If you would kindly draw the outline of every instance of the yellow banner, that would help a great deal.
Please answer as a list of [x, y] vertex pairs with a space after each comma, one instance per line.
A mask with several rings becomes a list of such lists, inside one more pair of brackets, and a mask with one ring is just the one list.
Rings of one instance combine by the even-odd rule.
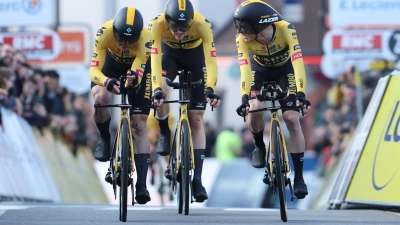
[[388, 205], [400, 205], [400, 149], [400, 94], [399, 90], [400, 84], [400, 76], [391, 76], [380, 106], [375, 119], [355, 172], [345, 199], [346, 202], [355, 202]]

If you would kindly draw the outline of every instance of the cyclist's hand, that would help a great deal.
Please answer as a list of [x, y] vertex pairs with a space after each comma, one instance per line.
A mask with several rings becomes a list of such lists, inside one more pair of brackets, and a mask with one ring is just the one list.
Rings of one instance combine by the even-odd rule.
[[127, 72], [126, 76], [127, 74], [127, 79], [129, 86], [137, 87], [136, 86], [138, 85], [138, 81], [137, 77], [138, 79], [137, 73], [130, 69], [129, 68]]
[[310, 101], [305, 98], [305, 94], [302, 92], [297, 92], [296, 97], [296, 105], [299, 106], [301, 102], [303, 105], [303, 112], [304, 114], [308, 113], [311, 108], [311, 104]]
[[214, 90], [212, 88], [208, 87], [205, 93], [205, 96], [206, 100], [211, 106], [216, 108], [217, 107], [221, 104], [221, 101], [218, 95], [214, 94]]
[[104, 85], [107, 89], [110, 92], [114, 94], [120, 94], [120, 89], [118, 87], [120, 84], [119, 80], [114, 78], [106, 78], [103, 84], [104, 84]]
[[163, 104], [165, 97], [163, 94], [163, 93], [161, 88], [157, 88], [154, 90], [153, 97], [153, 102], [157, 104], [157, 109], [158, 111]]
[[249, 103], [249, 99], [248, 95], [243, 95], [242, 98], [242, 103], [236, 110], [237, 114], [240, 116], [245, 117], [249, 112], [250, 107]]

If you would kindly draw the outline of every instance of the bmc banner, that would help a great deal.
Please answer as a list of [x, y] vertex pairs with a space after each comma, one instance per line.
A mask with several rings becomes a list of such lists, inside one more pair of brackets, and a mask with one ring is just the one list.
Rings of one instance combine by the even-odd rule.
[[400, 127], [400, 95], [398, 88], [400, 85], [400, 73], [396, 73], [396, 75], [392, 74], [380, 105], [375, 105], [372, 107], [379, 107], [378, 111], [364, 147], [344, 201], [350, 203], [362, 203], [389, 206], [400, 206], [400, 195], [398, 192], [400, 189]]
[[35, 26], [55, 26], [57, 19], [57, 6], [58, 0], [0, 0], [0, 27], [20, 26], [24, 27]]

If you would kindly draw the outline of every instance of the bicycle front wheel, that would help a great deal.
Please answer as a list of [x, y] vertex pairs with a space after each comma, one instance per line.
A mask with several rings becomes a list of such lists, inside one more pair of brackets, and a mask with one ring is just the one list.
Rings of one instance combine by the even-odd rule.
[[119, 172], [120, 180], [120, 199], [119, 203], [120, 207], [120, 221], [125, 222], [126, 222], [127, 218], [128, 186], [129, 172], [130, 174], [129, 167], [129, 160], [128, 160], [130, 152], [129, 146], [128, 127], [128, 123], [127, 119], [123, 119], [122, 122], [122, 126], [120, 132], [120, 138], [121, 136], [120, 143], [121, 149], [120, 154], [121, 152], [120, 159], [120, 174]]
[[286, 171], [285, 164], [285, 158], [283, 154], [283, 147], [281, 137], [280, 137], [278, 129], [279, 129], [277, 121], [273, 121], [272, 128], [272, 136], [275, 158], [275, 164], [276, 168], [275, 169], [276, 181], [279, 195], [280, 207], [281, 220], [284, 222], [287, 222], [287, 205], [286, 201], [285, 184], [285, 175]]
[[182, 213], [182, 208], [185, 215], [189, 215], [189, 203], [190, 175], [191, 164], [190, 159], [190, 146], [189, 133], [189, 129], [187, 121], [183, 121], [180, 132], [180, 171], [181, 179], [179, 187], [179, 213]]

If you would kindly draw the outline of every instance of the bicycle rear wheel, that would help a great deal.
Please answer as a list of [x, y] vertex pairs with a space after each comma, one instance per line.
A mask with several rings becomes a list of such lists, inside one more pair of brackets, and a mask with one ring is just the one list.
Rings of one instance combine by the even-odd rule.
[[279, 193], [280, 209], [281, 219], [283, 222], [287, 222], [287, 205], [286, 201], [285, 184], [285, 172], [286, 174], [285, 163], [283, 153], [282, 141], [278, 131], [278, 125], [277, 121], [273, 121], [272, 128], [272, 136], [275, 158], [275, 164], [276, 168], [275, 169], [278, 192]]
[[123, 119], [122, 122], [122, 126], [120, 132], [120, 137], [121, 137], [120, 141], [121, 151], [120, 150], [121, 156], [120, 161], [121, 163], [120, 168], [120, 172], [119, 174], [121, 182], [120, 183], [120, 198], [119, 202], [120, 210], [120, 221], [125, 222], [127, 218], [128, 186], [129, 172], [130, 174], [129, 167], [129, 162], [128, 158], [130, 153], [129, 145], [128, 128], [128, 123], [127, 119]]
[[181, 180], [179, 186], [179, 213], [182, 213], [182, 209], [185, 215], [189, 215], [189, 201], [190, 197], [189, 193], [190, 185], [190, 171], [191, 167], [190, 156], [189, 130], [187, 121], [183, 121], [180, 132], [180, 170]]

